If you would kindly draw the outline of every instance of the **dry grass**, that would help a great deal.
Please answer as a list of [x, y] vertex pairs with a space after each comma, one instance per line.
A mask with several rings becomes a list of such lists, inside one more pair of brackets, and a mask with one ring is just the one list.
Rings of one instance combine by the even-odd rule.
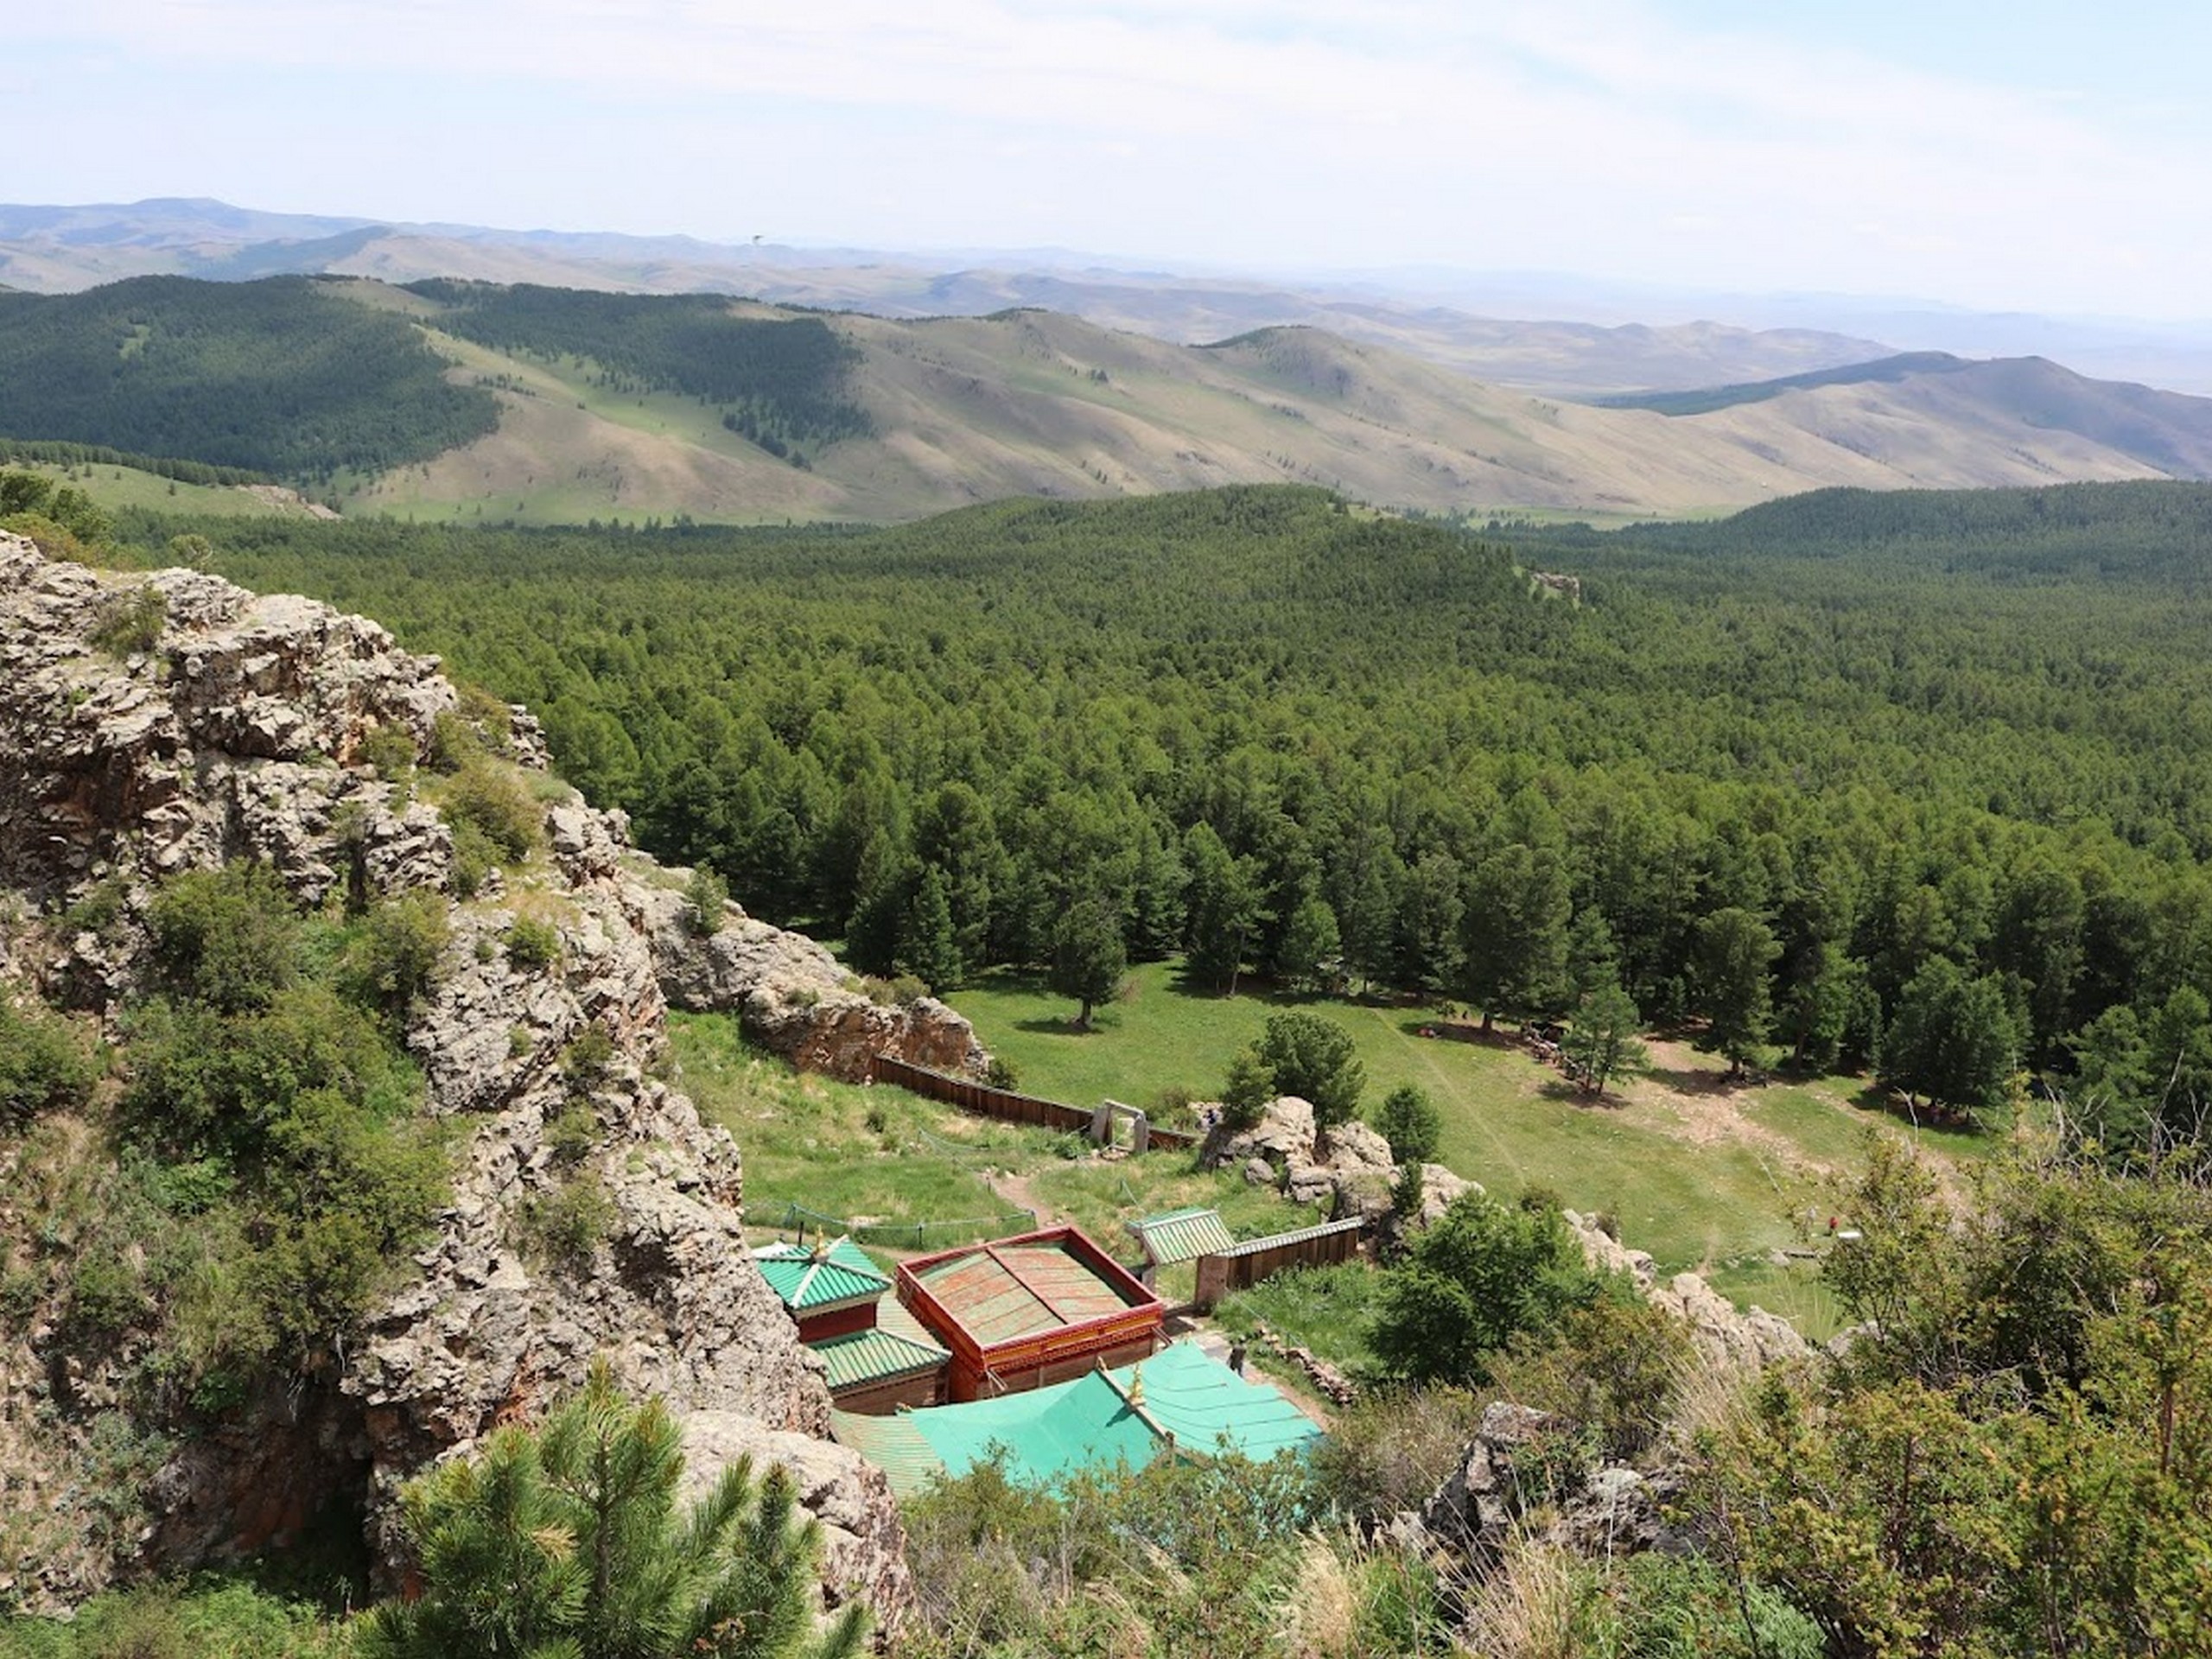
[[1689, 417], [1576, 405], [1493, 388], [1382, 345], [1358, 345], [1316, 330], [1282, 330], [1236, 346], [1200, 350], [1045, 313], [901, 321], [854, 315], [834, 323], [864, 354], [851, 385], [878, 432], [811, 454], [812, 472], [792, 468], [723, 430], [716, 413], [680, 396], [618, 397], [592, 385], [579, 365], [518, 359], [438, 335], [464, 378], [505, 377], [501, 429], [468, 447], [361, 485], [348, 505], [408, 517], [535, 523], [692, 516], [714, 522], [900, 521], [1002, 497], [1097, 498], [1254, 482], [1318, 483], [1359, 499], [1436, 511], [1640, 517], [1689, 517], [1824, 486], [1967, 486], [2145, 475], [2144, 465], [2066, 431], [2029, 429], [1958, 385], [1828, 387]]

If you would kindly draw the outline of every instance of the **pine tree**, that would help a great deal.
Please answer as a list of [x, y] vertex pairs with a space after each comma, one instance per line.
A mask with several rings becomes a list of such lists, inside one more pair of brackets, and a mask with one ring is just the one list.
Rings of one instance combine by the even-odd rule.
[[814, 1638], [810, 1608], [820, 1533], [814, 1521], [793, 1527], [793, 1488], [780, 1468], [756, 1484], [747, 1459], [740, 1459], [679, 1521], [675, 1500], [683, 1466], [678, 1427], [658, 1398], [637, 1405], [622, 1397], [601, 1361], [582, 1391], [555, 1411], [539, 1432], [513, 1426], [495, 1431], [475, 1456], [446, 1464], [410, 1484], [402, 1497], [402, 1522], [419, 1567], [423, 1592], [413, 1601], [382, 1603], [365, 1621], [358, 1650], [367, 1659], [447, 1659], [460, 1654], [518, 1656], [524, 1659], [671, 1659], [696, 1655], [734, 1659], [849, 1659], [861, 1645], [862, 1610], [850, 1608], [823, 1637]]

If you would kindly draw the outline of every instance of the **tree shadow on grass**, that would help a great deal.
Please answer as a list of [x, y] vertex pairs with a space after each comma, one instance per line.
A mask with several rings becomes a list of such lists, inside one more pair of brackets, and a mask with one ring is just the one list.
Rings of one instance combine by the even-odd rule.
[[1973, 1114], [1929, 1103], [1916, 1104], [1905, 1096], [1871, 1081], [1847, 1097], [1853, 1106], [1903, 1127], [1956, 1134], [1972, 1134], [1982, 1127]]
[[1732, 1095], [1756, 1084], [1756, 1075], [1749, 1072], [1732, 1077], [1724, 1065], [1713, 1070], [1649, 1067], [1643, 1073], [1644, 1077], [1672, 1091], [1690, 1096]]
[[1626, 1105], [1625, 1098], [1610, 1091], [1603, 1094], [1593, 1093], [1565, 1077], [1554, 1077], [1546, 1080], [1538, 1086], [1537, 1093], [1544, 1099], [1591, 1109], [1618, 1110]]
[[1034, 1034], [1081, 1038], [1110, 1033], [1119, 1026], [1119, 1020], [1110, 1020], [1102, 1012], [1095, 1012], [1088, 1028], [1078, 1025], [1074, 1012], [1061, 1015], [1029, 1017], [1014, 1021], [1016, 1029]]

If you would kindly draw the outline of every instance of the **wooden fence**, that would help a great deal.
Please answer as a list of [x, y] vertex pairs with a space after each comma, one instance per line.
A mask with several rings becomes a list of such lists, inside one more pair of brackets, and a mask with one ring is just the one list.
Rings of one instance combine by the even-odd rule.
[[1198, 1260], [1194, 1305], [1201, 1312], [1211, 1310], [1225, 1294], [1247, 1288], [1275, 1274], [1294, 1268], [1330, 1264], [1350, 1260], [1358, 1253], [1365, 1223], [1361, 1217], [1352, 1217], [1290, 1232], [1243, 1242], [1230, 1249], [1202, 1256]]
[[1124, 1108], [1085, 1109], [1018, 1092], [916, 1065], [887, 1054], [878, 1054], [872, 1062], [870, 1079], [901, 1087], [996, 1120], [1081, 1134], [1102, 1143], [1115, 1137], [1116, 1111], [1134, 1116], [1141, 1130], [1136, 1136], [1137, 1149], [1195, 1150], [1201, 1142], [1199, 1135], [1150, 1125], [1144, 1114]]

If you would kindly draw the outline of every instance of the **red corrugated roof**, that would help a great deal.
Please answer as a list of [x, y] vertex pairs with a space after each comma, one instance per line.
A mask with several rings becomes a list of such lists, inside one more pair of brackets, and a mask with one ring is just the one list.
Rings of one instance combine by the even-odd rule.
[[931, 1300], [984, 1348], [1121, 1314], [1154, 1301], [1148, 1293], [1072, 1229], [992, 1243], [908, 1265], [911, 1276]]

